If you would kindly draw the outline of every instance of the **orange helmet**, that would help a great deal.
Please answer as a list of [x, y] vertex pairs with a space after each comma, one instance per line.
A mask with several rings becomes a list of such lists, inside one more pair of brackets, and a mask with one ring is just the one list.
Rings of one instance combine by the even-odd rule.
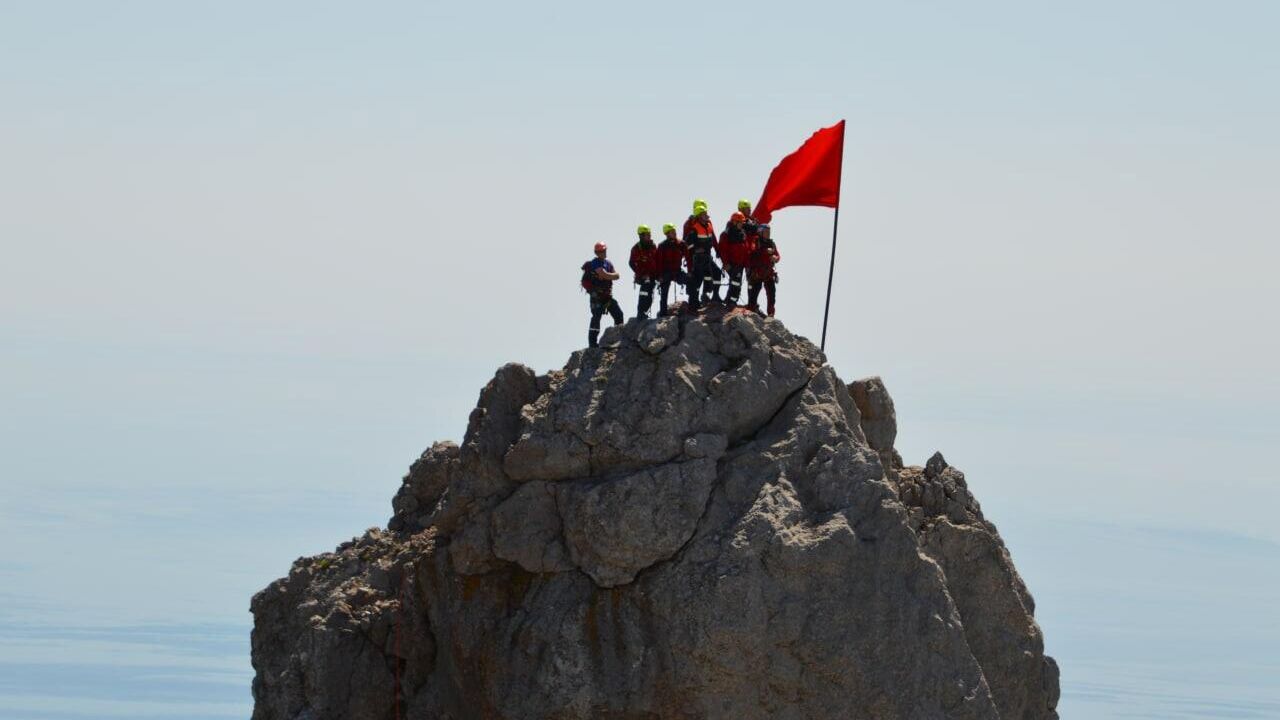
[[599, 242], [594, 245], [594, 251], [596, 252], [607, 251], [607, 246], [604, 242]]
[[745, 221], [745, 215], [739, 212], [735, 212], [730, 216], [730, 221], [734, 223], [741, 223]]

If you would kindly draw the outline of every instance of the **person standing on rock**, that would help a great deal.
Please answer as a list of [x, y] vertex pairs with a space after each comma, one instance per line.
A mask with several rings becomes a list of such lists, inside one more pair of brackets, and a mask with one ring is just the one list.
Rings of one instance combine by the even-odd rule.
[[751, 203], [745, 199], [740, 199], [737, 204], [738, 212], [744, 216], [743, 230], [748, 241], [753, 248], [759, 237], [759, 225], [753, 217]]
[[760, 239], [760, 230], [761, 226], [755, 219], [752, 213], [752, 206], [750, 202], [744, 198], [738, 201], [738, 210], [744, 217], [743, 229], [749, 247], [748, 252], [748, 256], [753, 252]]
[[641, 225], [636, 229], [640, 240], [631, 248], [629, 265], [634, 274], [634, 282], [640, 289], [638, 296], [637, 317], [648, 318], [655, 286], [659, 273], [658, 248], [652, 240], [649, 226]]
[[624, 318], [622, 310], [612, 295], [612, 283], [621, 277], [607, 257], [607, 244], [597, 242], [594, 247], [595, 258], [583, 264], [582, 287], [589, 293], [591, 317], [588, 338], [588, 347], [597, 347], [601, 319], [604, 313], [608, 312], [615, 325], [621, 324]]
[[716, 248], [718, 254], [723, 264], [725, 273], [730, 280], [725, 300], [731, 305], [736, 305], [740, 296], [743, 274], [752, 250], [745, 231], [746, 216], [739, 212], [733, 214], [725, 231], [721, 233], [720, 241]]
[[773, 317], [775, 313], [776, 285], [779, 279], [775, 267], [780, 258], [780, 254], [771, 236], [770, 228], [767, 224], [758, 226], [760, 235], [747, 260], [748, 270], [748, 307], [759, 314], [758, 298], [761, 288], [765, 288], [767, 299], [767, 315]]
[[668, 293], [673, 281], [679, 286], [687, 282], [687, 277], [682, 268], [685, 260], [687, 245], [677, 237], [675, 225], [668, 223], [663, 225], [664, 240], [658, 245], [657, 254], [659, 284], [659, 315], [666, 315], [668, 311]]
[[716, 242], [714, 227], [709, 217], [705, 201], [695, 200], [692, 214], [686, 222], [684, 228], [684, 240], [688, 247], [688, 263], [689, 267], [687, 290], [690, 309], [696, 311], [703, 300], [720, 301], [718, 281], [721, 273], [712, 256], [712, 252]]

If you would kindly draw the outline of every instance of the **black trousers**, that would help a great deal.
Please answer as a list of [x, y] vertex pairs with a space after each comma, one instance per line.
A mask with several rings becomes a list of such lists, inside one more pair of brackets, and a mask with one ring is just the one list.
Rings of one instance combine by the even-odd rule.
[[765, 289], [767, 298], [767, 314], [773, 317], [775, 310], [776, 284], [776, 279], [769, 279], [767, 280], [752, 280], [749, 282], [748, 295], [748, 306], [758, 311], [758, 298], [762, 286]]
[[686, 287], [691, 308], [696, 309], [702, 300], [707, 299], [719, 301], [719, 280], [722, 274], [720, 269], [715, 263], [709, 253], [697, 253], [693, 255]]
[[743, 279], [744, 268], [726, 263], [724, 269], [729, 278], [729, 286], [726, 295], [726, 300], [732, 304], [736, 304], [740, 296]]
[[656, 282], [654, 278], [638, 279], [637, 283], [640, 289], [638, 295], [637, 316], [647, 318], [650, 309], [652, 305], [654, 290]]
[[590, 300], [591, 318], [588, 337], [588, 347], [597, 347], [601, 318], [607, 312], [611, 317], [615, 325], [621, 324], [624, 318], [622, 310], [616, 300], [611, 296], [600, 296], [592, 295]]
[[659, 294], [659, 313], [665, 315], [668, 307], [668, 296], [670, 288], [673, 282], [679, 285], [686, 285], [688, 276], [682, 271], [677, 271], [673, 273], [665, 273], [660, 277]]

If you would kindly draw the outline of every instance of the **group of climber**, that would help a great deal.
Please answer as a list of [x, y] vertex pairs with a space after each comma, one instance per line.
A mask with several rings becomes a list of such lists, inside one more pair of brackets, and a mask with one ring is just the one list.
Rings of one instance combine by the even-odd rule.
[[[659, 300], [659, 315], [668, 315], [673, 308], [668, 303], [672, 285], [685, 289], [688, 299], [685, 310], [695, 313], [706, 302], [726, 303], [734, 308], [738, 305], [744, 277], [748, 287], [746, 308], [761, 313], [758, 303], [761, 288], [766, 292], [766, 315], [774, 316], [778, 275], [775, 268], [781, 257], [768, 225], [757, 223], [752, 217], [750, 201], [740, 200], [725, 229], [717, 238], [705, 200], [697, 199], [679, 237], [673, 224], [663, 224], [663, 242], [654, 244], [648, 225], [640, 225], [637, 229], [639, 240], [631, 249], [629, 264], [639, 289], [637, 315], [648, 319], [655, 291]], [[582, 286], [589, 294], [591, 315], [588, 337], [589, 346], [596, 347], [603, 315], [609, 313], [615, 325], [623, 321], [623, 313], [612, 293], [612, 284], [621, 277], [607, 257], [607, 244], [595, 243], [595, 258], [583, 264]], [[728, 280], [724, 301], [720, 298], [721, 282], [726, 276]]]

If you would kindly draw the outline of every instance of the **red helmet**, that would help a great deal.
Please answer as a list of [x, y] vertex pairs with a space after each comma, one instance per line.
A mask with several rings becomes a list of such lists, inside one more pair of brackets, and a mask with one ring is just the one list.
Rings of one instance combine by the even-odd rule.
[[739, 212], [736, 212], [731, 215], [730, 220], [731, 222], [740, 223], [745, 221], [745, 215]]
[[607, 246], [604, 242], [599, 242], [594, 245], [594, 251], [596, 252], [607, 251]]

